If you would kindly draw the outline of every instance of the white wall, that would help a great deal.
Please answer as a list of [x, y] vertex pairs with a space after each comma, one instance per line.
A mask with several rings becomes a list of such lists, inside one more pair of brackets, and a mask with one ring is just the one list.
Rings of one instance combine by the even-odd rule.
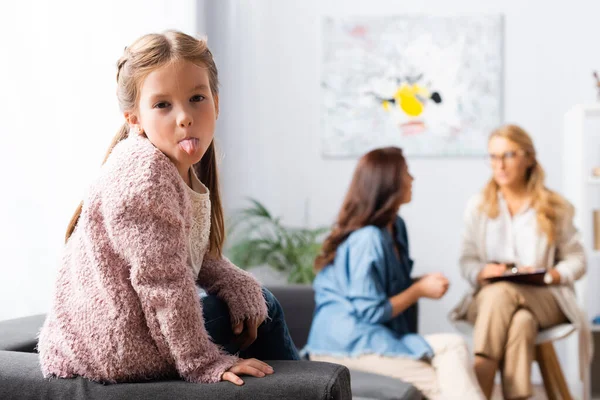
[[93, 173], [98, 169], [108, 145], [122, 122], [116, 99], [115, 65], [125, 46], [142, 34], [173, 28], [196, 34], [196, 2], [192, 0], [173, 2], [165, 0], [94, 1], [40, 1], [1, 2], [0, 10], [0, 131], [2, 192], [0, 202], [0, 320], [48, 311], [65, 228]]
[[[505, 121], [521, 124], [533, 135], [541, 162], [548, 174], [547, 186], [560, 190], [561, 170], [562, 116], [575, 103], [596, 101], [591, 70], [600, 67], [600, 51], [598, 47], [600, 3], [592, 0], [563, 2], [499, 0], [425, 0], [421, 1], [347, 0], [255, 1], [228, 1], [227, 10], [231, 12], [228, 27], [220, 25], [219, 32], [226, 32], [223, 44], [216, 38], [213, 45], [227, 47], [227, 57], [221, 60], [222, 80], [222, 122], [219, 132], [224, 158], [222, 168], [227, 208], [231, 210], [244, 204], [243, 197], [256, 197], [291, 224], [305, 224], [305, 201], [310, 203], [309, 225], [330, 224], [334, 218], [351, 177], [356, 159], [326, 160], [320, 156], [320, 22], [323, 15], [383, 15], [407, 13], [430, 13], [442, 15], [501, 13], [505, 16]], [[466, 286], [459, 274], [457, 263], [464, 206], [469, 197], [479, 191], [490, 175], [483, 159], [411, 158], [409, 164], [415, 178], [413, 203], [400, 210], [408, 224], [416, 275], [441, 270], [451, 278], [452, 287], [442, 302], [421, 301], [420, 328], [425, 333], [453, 330], [446, 316], [463, 294]]]

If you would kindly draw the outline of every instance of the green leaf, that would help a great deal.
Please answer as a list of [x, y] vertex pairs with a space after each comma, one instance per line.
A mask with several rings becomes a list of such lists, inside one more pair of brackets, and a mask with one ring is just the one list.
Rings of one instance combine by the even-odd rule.
[[257, 200], [250, 198], [248, 207], [237, 211], [229, 222], [228, 230], [231, 246], [229, 246], [227, 252], [233, 262], [241, 267], [246, 269], [261, 265], [267, 265], [274, 269], [288, 274], [288, 283], [311, 283], [315, 276], [313, 268], [314, 260], [321, 248], [321, 241], [328, 228], [320, 227], [314, 229], [289, 227], [282, 224], [281, 219], [272, 215], [264, 205]]

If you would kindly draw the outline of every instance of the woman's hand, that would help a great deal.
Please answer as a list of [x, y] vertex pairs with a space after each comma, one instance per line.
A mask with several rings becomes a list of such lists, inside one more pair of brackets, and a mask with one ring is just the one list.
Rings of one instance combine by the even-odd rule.
[[259, 360], [253, 358], [251, 359], [239, 359], [237, 363], [224, 373], [221, 378], [222, 381], [228, 381], [240, 386], [244, 384], [243, 380], [238, 375], [247, 375], [261, 378], [274, 373], [273, 368], [267, 364]]
[[257, 330], [264, 320], [254, 319], [247, 319], [237, 324], [232, 326], [233, 332], [237, 337], [236, 340], [240, 347], [240, 350], [245, 350], [256, 340], [257, 336]]
[[447, 278], [441, 273], [431, 273], [433, 274], [428, 274], [422, 277], [416, 282], [414, 283], [418, 288], [420, 297], [425, 297], [433, 299], [438, 299], [442, 297], [447, 291], [449, 286], [449, 282]]
[[557, 285], [561, 283], [561, 276], [559, 272], [554, 268], [551, 269], [546, 272], [550, 275], [551, 279], [550, 283], [545, 280], [545, 281], [547, 285]]
[[518, 267], [517, 272], [520, 273], [532, 273], [536, 271], [536, 268], [532, 266], [520, 266], [522, 267]]
[[478, 283], [482, 286], [486, 284], [488, 279], [495, 277], [501, 276], [506, 272], [507, 264], [489, 263], [479, 272], [477, 279]]

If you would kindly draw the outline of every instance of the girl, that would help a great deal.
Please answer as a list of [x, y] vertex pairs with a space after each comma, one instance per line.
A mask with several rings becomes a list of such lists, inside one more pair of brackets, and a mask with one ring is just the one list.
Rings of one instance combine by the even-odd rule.
[[[474, 324], [474, 345], [476, 374], [486, 396], [490, 398], [497, 368], [501, 370], [504, 397], [508, 399], [520, 399], [532, 396], [531, 365], [534, 357], [535, 341], [538, 330], [569, 321], [580, 330], [580, 361], [582, 366], [587, 365], [591, 355], [590, 335], [586, 317], [577, 305], [573, 283], [585, 273], [586, 267], [585, 255], [580, 236], [573, 224], [573, 208], [562, 196], [544, 187], [544, 170], [537, 160], [534, 145], [529, 135], [517, 125], [506, 125], [493, 132], [490, 137], [488, 147], [492, 177], [481, 193], [470, 200], [465, 213], [465, 229], [460, 263], [462, 275], [471, 284], [472, 289], [452, 314], [453, 319], [467, 319]], [[545, 281], [549, 287], [542, 287], [503, 282], [488, 284], [487, 279], [504, 274], [508, 263], [514, 263], [520, 270], [547, 269]]]
[[413, 263], [409, 256], [407, 232], [404, 222], [397, 214], [399, 207], [411, 201], [413, 177], [409, 173], [401, 149], [390, 147], [371, 151], [360, 159], [334, 228], [324, 243], [322, 254], [316, 259], [315, 266], [318, 274], [314, 282], [316, 310], [306, 349], [311, 360], [335, 362], [357, 369], [395, 377], [412, 383], [430, 399], [482, 399], [483, 395], [479, 389], [464, 341], [459, 336], [451, 334], [439, 334], [423, 337], [416, 334], [416, 317], [413, 305], [422, 297], [440, 299], [448, 290], [448, 280], [440, 273], [427, 275], [415, 281], [410, 276]]
[[[219, 108], [217, 67], [205, 42], [176, 31], [143, 36], [126, 49], [117, 66], [118, 100], [126, 121], [113, 141], [100, 174], [74, 216], [67, 232], [67, 240], [57, 279], [54, 303], [39, 336], [39, 353], [44, 376], [71, 377], [78, 375], [97, 381], [116, 382], [170, 377], [176, 374], [191, 382], [209, 383], [223, 380], [242, 385], [241, 374], [263, 377], [274, 372], [270, 366], [252, 357], [275, 359], [299, 359], [289, 335], [279, 303], [247, 273], [232, 265], [222, 254], [224, 231], [213, 137]], [[212, 295], [200, 302], [194, 281]], [[220, 345], [226, 345], [231, 354], [244, 349], [239, 358], [224, 351]]]

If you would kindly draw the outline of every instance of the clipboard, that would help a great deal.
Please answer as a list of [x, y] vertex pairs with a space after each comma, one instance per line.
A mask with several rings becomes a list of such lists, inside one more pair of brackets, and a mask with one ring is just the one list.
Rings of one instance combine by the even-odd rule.
[[540, 286], [546, 286], [546, 283], [544, 281], [544, 277], [547, 271], [544, 269], [540, 269], [530, 273], [514, 273], [509, 270], [504, 274], [500, 276], [487, 279], [491, 283], [502, 281], [507, 281], [516, 283], [533, 285]]

